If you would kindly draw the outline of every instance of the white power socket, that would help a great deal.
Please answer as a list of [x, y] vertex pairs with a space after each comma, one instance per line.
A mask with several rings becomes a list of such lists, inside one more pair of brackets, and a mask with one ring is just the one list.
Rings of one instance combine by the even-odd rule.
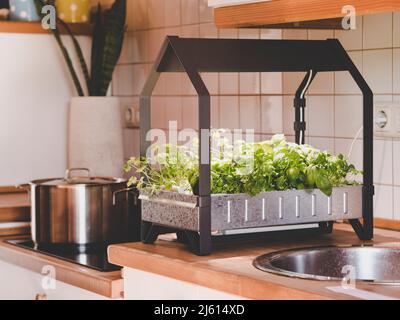
[[124, 114], [125, 126], [128, 128], [138, 128], [140, 124], [140, 119], [139, 106], [137, 105], [128, 105], [124, 106]]
[[374, 132], [375, 136], [387, 137], [400, 138], [400, 102], [376, 102], [374, 108]]

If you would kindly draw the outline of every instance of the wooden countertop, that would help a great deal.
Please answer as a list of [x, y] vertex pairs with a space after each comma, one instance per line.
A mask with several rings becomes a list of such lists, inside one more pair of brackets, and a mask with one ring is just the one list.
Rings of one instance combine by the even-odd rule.
[[121, 271], [106, 272], [102, 272], [49, 256], [26, 249], [21, 248], [4, 242], [11, 237], [0, 237], [0, 260], [28, 269], [35, 272], [41, 273], [43, 266], [48, 265], [54, 266], [56, 271], [57, 280], [95, 293], [110, 298], [121, 298], [123, 294], [123, 281]]
[[[349, 225], [337, 224], [332, 235], [311, 234], [303, 231], [298, 231], [273, 236], [269, 235], [263, 240], [256, 240], [232, 244], [214, 244], [214, 254], [204, 257], [200, 257], [193, 254], [183, 245], [166, 238], [159, 240], [153, 245], [134, 243], [109, 246], [109, 261], [114, 264], [137, 269], [180, 280], [251, 299], [357, 299], [352, 293], [346, 294], [333, 292], [328, 287], [340, 287], [340, 283], [331, 281], [316, 281], [290, 278], [266, 273], [256, 269], [252, 265], [252, 261], [256, 256], [273, 251], [298, 247], [322, 245], [357, 244], [361, 243]], [[363, 284], [357, 285], [357, 293], [378, 294], [388, 297], [400, 298], [400, 291], [395, 287]], [[374, 241], [366, 243], [377, 243], [400, 242], [400, 232], [376, 230]]]

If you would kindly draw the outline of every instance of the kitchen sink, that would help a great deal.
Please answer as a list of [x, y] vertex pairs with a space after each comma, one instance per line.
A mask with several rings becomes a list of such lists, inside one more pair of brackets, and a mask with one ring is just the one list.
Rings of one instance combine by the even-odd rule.
[[400, 242], [395, 244], [342, 246], [312, 247], [273, 252], [263, 255], [256, 258], [253, 263], [256, 268], [271, 273], [291, 277], [306, 279], [328, 281], [340, 281], [345, 278], [374, 283], [379, 284], [387, 284], [400, 285]]

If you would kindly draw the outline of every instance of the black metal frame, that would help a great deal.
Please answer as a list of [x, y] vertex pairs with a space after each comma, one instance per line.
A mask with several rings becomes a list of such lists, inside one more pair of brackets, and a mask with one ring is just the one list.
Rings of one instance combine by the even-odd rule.
[[[374, 193], [373, 176], [373, 94], [370, 88], [338, 40], [334, 39], [322, 40], [261, 40], [239, 39], [205, 39], [181, 38], [174, 36], [167, 36], [157, 59], [141, 94], [140, 101], [140, 116], [141, 156], [145, 158], [150, 142], [146, 138], [147, 134], [151, 128], [151, 95], [161, 73], [166, 72], [185, 72], [188, 76], [198, 95], [198, 107], [199, 151], [200, 156], [199, 171], [199, 211], [200, 223], [199, 232], [183, 230], [178, 231], [179, 240], [189, 242], [195, 252], [200, 255], [205, 255], [211, 253], [211, 203], [210, 166], [209, 162], [210, 154], [210, 138], [208, 133], [210, 128], [210, 95], [200, 76], [200, 72], [305, 72], [306, 76], [300, 85], [296, 93], [294, 102], [295, 112], [295, 122], [294, 127], [297, 143], [304, 143], [304, 135], [306, 128], [304, 116], [304, 109], [306, 105], [305, 94], [317, 72], [348, 71], [363, 93], [363, 164], [364, 168], [362, 201], [363, 223], [357, 219], [349, 220], [358, 237], [363, 240], [370, 240], [373, 236], [373, 197]], [[146, 243], [153, 243], [159, 234], [170, 232], [170, 228], [143, 221], [142, 226], [142, 241]], [[331, 232], [331, 223], [320, 226], [326, 232]]]

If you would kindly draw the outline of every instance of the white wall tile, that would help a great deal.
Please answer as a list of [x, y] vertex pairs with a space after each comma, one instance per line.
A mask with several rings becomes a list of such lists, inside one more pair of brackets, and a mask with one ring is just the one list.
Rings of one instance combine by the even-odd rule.
[[198, 129], [198, 98], [196, 97], [182, 97], [182, 114], [183, 128], [186, 129]]
[[205, 24], [201, 24], [199, 28], [200, 36], [202, 38], [218, 38], [218, 30], [215, 25], [214, 23], [207, 23]]
[[283, 39], [302, 40], [307, 40], [308, 36], [307, 30], [297, 29], [284, 29], [283, 32]]
[[393, 185], [393, 146], [391, 140], [379, 140], [375, 139], [374, 142], [374, 183], [387, 184]]
[[335, 96], [335, 137], [341, 137], [354, 138], [354, 137], [362, 125], [362, 96]]
[[392, 59], [393, 49], [385, 49], [383, 50], [369, 50], [363, 52], [363, 68], [364, 76], [367, 82], [375, 94], [390, 94], [392, 91], [393, 82], [392, 73]]
[[182, 37], [189, 38], [198, 38], [199, 36], [199, 25], [197, 24], [193, 25], [182, 25], [181, 28], [181, 33]]
[[219, 96], [220, 119], [220, 128], [227, 128], [232, 129], [239, 128], [239, 98], [236, 96]]
[[[120, 57], [118, 63], [119, 64], [133, 63], [133, 33], [131, 32], [126, 32]], [[145, 59], [147, 58], [145, 55]]]
[[259, 29], [245, 28], [240, 28], [239, 30], [238, 37], [241, 39], [259, 39], [260, 37], [260, 31]]
[[332, 72], [321, 72], [316, 75], [309, 89], [309, 93], [312, 94], [333, 94], [334, 92], [334, 73]]
[[283, 33], [281, 29], [261, 29], [260, 32], [260, 38], [263, 39], [282, 39], [283, 35]]
[[194, 24], [199, 23], [199, 5], [198, 0], [181, 0], [181, 18], [182, 24]]
[[400, 92], [400, 49], [394, 49], [393, 52], [393, 93], [395, 94], [399, 94]]
[[166, 129], [167, 125], [166, 124], [166, 116], [165, 99], [161, 97], [152, 97], [151, 102], [151, 127], [157, 129]]
[[260, 73], [250, 73], [242, 72], [244, 73], [239, 73], [239, 90], [240, 94], [260, 94]]
[[165, 109], [166, 107], [165, 114], [166, 122], [168, 125], [170, 121], [174, 121], [177, 122], [177, 126], [178, 130], [182, 129], [183, 127], [182, 114], [182, 98], [180, 97], [165, 97]]
[[366, 49], [387, 48], [392, 46], [393, 24], [392, 13], [379, 13], [381, 14], [366, 15], [363, 19], [363, 48]]
[[400, 47], [400, 12], [394, 12], [393, 15], [393, 46], [396, 47]]
[[308, 129], [307, 131], [310, 136], [329, 137], [334, 137], [334, 96], [308, 96], [308, 110], [309, 108], [308, 117]]
[[269, 133], [273, 134], [278, 133], [283, 133], [283, 98], [280, 96], [261, 96], [261, 131], [264, 133]]
[[228, 28], [224, 29], [220, 29], [218, 30], [219, 34], [219, 38], [224, 39], [222, 38], [231, 39], [237, 39], [238, 37], [238, 29], [235, 29]]
[[124, 155], [124, 159], [128, 159], [131, 157], [136, 157], [140, 155], [140, 149], [139, 130], [137, 129], [124, 129], [123, 132], [123, 137]]
[[[335, 94], [361, 94], [361, 91], [348, 71], [344, 71], [342, 72], [335, 72]], [[363, 56], [362, 51], [354, 51], [349, 53], [349, 55], [355, 65], [362, 74], [363, 70]]]
[[137, 4], [136, 3], [135, 1], [128, 1], [127, 4], [126, 8], [127, 12], [126, 17], [126, 21], [127, 31], [131, 31], [134, 30], [133, 19], [134, 9], [133, 11], [133, 6]]
[[208, 22], [212, 22], [213, 20], [213, 8], [208, 6], [208, 0], [199, 0], [199, 17], [200, 23]]
[[400, 140], [394, 140], [393, 143], [393, 181], [394, 185], [400, 186]]
[[128, 1], [128, 9], [130, 10], [128, 16], [128, 22], [129, 30], [143, 30], [147, 28], [148, 26], [147, 2], [147, 1], [148, 0], [137, 0], [133, 1]]
[[181, 81], [181, 73], [175, 72], [177, 73], [163, 73], [160, 78], [164, 78], [164, 93], [167, 95], [180, 95], [182, 94]]
[[219, 73], [219, 84], [220, 94], [237, 94], [239, 91], [239, 74], [237, 73]]
[[309, 30], [308, 33], [308, 39], [311, 40], [321, 40], [332, 39], [334, 36], [334, 31], [332, 30]]
[[147, 10], [148, 20], [148, 24], [149, 28], [155, 28], [164, 27], [165, 25], [165, 1], [153, 0], [148, 0], [147, 3], [148, 3]]
[[394, 216], [393, 211], [393, 187], [391, 186], [387, 186], [377, 185], [376, 187], [375, 185], [374, 207], [374, 217], [382, 218], [387, 219], [393, 219]]
[[189, 78], [186, 73], [181, 73], [181, 81], [180, 86], [181, 84], [181, 89], [182, 95], [197, 95], [196, 91]]
[[201, 77], [205, 84], [210, 94], [218, 94], [219, 92], [219, 78], [218, 73], [203, 73], [202, 72]]
[[240, 110], [240, 129], [244, 130], [248, 129], [253, 130], [258, 133], [260, 132], [261, 119], [260, 96], [242, 96], [239, 98]]
[[268, 73], [261, 73], [261, 93], [264, 94], [282, 94], [283, 92], [283, 75], [282, 73], [274, 72], [270, 72]]
[[323, 151], [327, 151], [331, 153], [332, 154], [334, 154], [334, 139], [332, 138], [311, 137], [307, 137], [306, 139], [306, 143], [307, 143], [315, 148], [316, 148]]
[[173, 0], [163, 1], [155, 0], [158, 2], [165, 2], [164, 6], [165, 8], [164, 15], [164, 19], [165, 23], [163, 24], [167, 27], [172, 26], [179, 26], [181, 23], [181, 21], [180, 0]]
[[147, 60], [151, 62], [155, 61], [155, 60], [158, 55], [162, 45], [165, 39], [165, 30], [163, 29], [155, 29], [147, 31], [148, 37], [148, 58]]
[[393, 186], [393, 197], [394, 201], [393, 216], [395, 220], [400, 220], [400, 187], [395, 186], [394, 188]]
[[220, 114], [219, 101], [219, 97], [217, 96], [212, 96], [211, 99], [211, 127], [215, 129], [218, 129], [220, 126]]
[[361, 50], [362, 48], [363, 36], [363, 17], [356, 17], [356, 29], [354, 30], [335, 30], [335, 36], [341, 43], [346, 50]]
[[113, 80], [113, 94], [117, 96], [126, 96], [139, 95], [147, 79], [148, 73], [148, 68], [146, 64], [139, 64], [135, 65], [118, 65], [114, 71]]
[[[286, 136], [287, 135], [294, 135], [294, 124], [295, 114], [294, 101], [294, 97], [292, 96], [284, 96], [283, 99], [283, 130]], [[309, 113], [309, 108], [305, 108], [305, 118], [308, 123]]]
[[307, 73], [299, 72], [285, 72], [287, 73], [283, 73], [283, 90], [284, 94], [289, 94], [294, 95], [304, 78], [306, 74]]

